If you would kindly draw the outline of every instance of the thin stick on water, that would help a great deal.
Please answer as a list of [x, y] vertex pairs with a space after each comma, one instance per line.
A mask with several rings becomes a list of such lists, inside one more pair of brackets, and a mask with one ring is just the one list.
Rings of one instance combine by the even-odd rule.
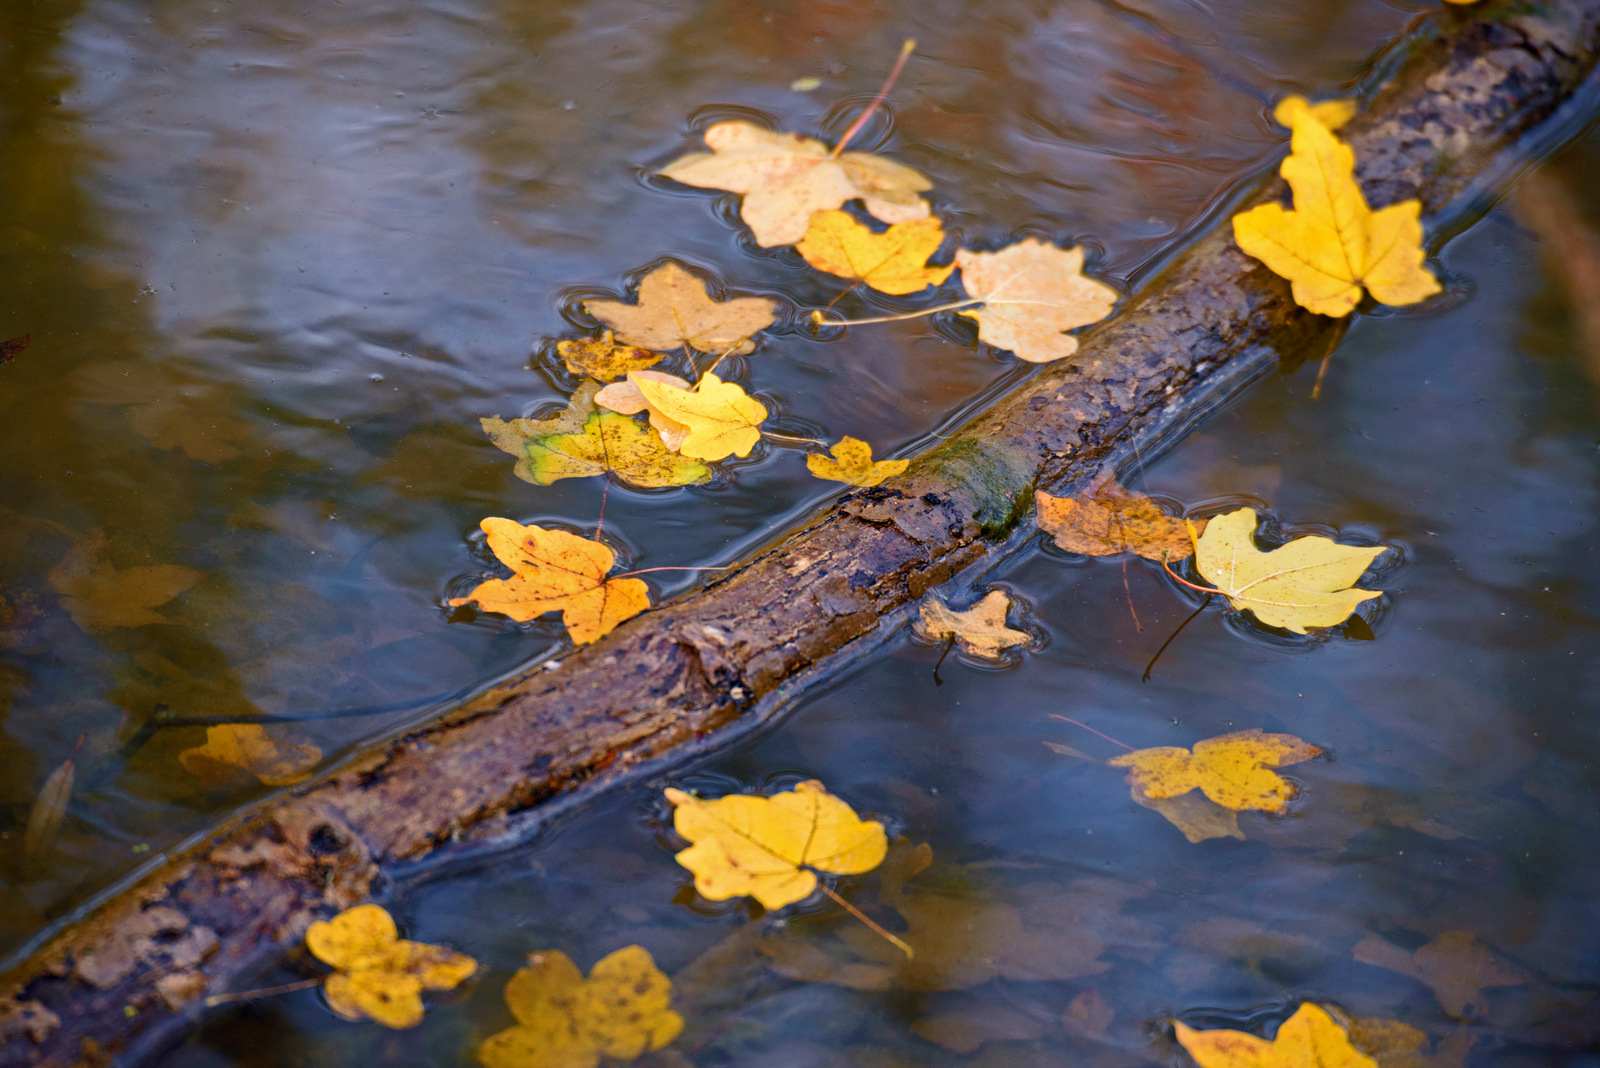
[[914, 959], [914, 951], [911, 946], [885, 929], [844, 899], [824, 883], [819, 881], [819, 885], [826, 895], [873, 931], [904, 952], [908, 959]]
[[250, 1000], [303, 990], [319, 985], [323, 980], [319, 977], [273, 987], [240, 992], [208, 996], [203, 1004], [208, 1008], [237, 1001]]
[[1125, 557], [1122, 563], [1122, 577], [1128, 606], [1137, 632], [1142, 634], [1143, 630], [1132, 599], [1128, 576], [1128, 563]]
[[1141, 682], [1150, 682], [1154, 666], [1164, 652], [1192, 621], [1208, 607], [1212, 596], [1208, 594], [1201, 603], [1173, 632], [1162, 644], [1148, 662], [1141, 678]]
[[916, 45], [915, 39], [907, 39], [903, 44], [899, 57], [878, 93], [867, 107], [841, 138], [832, 153], [833, 158], [837, 158], [883, 102], [903, 70]]
[[1071, 723], [1129, 751], [1135, 751], [1133, 747], [1107, 735], [1088, 725], [1070, 717], [1064, 715], [1051, 713], [1050, 716]]
[[[813, 325], [846, 326], [901, 321], [924, 317], [938, 312], [974, 306], [985, 303], [983, 298], [973, 298], [921, 310], [894, 315], [852, 320], [827, 318], [821, 310], [814, 310], [810, 317]], [[1017, 304], [1028, 303], [1041, 304], [1047, 302], [1027, 301], [1010, 301]]]
[[827, 447], [828, 442], [813, 439], [781, 434], [776, 432], [761, 430], [762, 436], [775, 441], [806, 445], [813, 445]]
[[623, 578], [648, 573], [663, 571], [703, 571], [731, 569], [738, 565], [720, 565], [718, 566], [663, 566], [637, 570], [610, 576], [611, 579]]

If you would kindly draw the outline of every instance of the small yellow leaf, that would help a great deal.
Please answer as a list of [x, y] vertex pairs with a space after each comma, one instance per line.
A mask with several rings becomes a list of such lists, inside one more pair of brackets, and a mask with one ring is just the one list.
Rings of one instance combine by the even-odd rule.
[[[1035, 493], [1039, 527], [1052, 536], [1057, 546], [1069, 552], [1098, 556], [1114, 555], [1129, 551], [1147, 559], [1174, 561], [1184, 559], [1193, 554], [1193, 544], [1183, 521], [1166, 514], [1150, 497], [1127, 490], [1113, 482], [1107, 481], [1094, 486], [1078, 498], [1055, 497], [1040, 490]], [[1206, 521], [1197, 519], [1193, 526], [1202, 530]]]
[[710, 297], [704, 282], [671, 261], [649, 273], [641, 282], [636, 305], [600, 300], [587, 302], [583, 309], [614, 329], [618, 341], [652, 350], [669, 350], [684, 346], [702, 351], [752, 352], [754, 345], [749, 338], [775, 321], [777, 308], [773, 302], [762, 298], [740, 298], [719, 302]]
[[1277, 814], [1286, 811], [1288, 800], [1295, 795], [1295, 785], [1270, 769], [1302, 762], [1320, 754], [1323, 750], [1289, 734], [1264, 734], [1258, 727], [1205, 740], [1194, 745], [1193, 752], [1179, 747], [1156, 747], [1123, 754], [1108, 761], [1109, 766], [1130, 768], [1127, 778], [1135, 794], [1154, 800], [1172, 799], [1199, 788], [1214, 803], [1235, 811], [1254, 810]]
[[[545, 486], [563, 478], [597, 476], [611, 473], [630, 485], [653, 488], [693, 484], [709, 479], [712, 473], [704, 464], [673, 451], [661, 431], [611, 411], [592, 411], [574, 432], [538, 434], [541, 421], [481, 419], [482, 427], [497, 447], [520, 458], [514, 471], [522, 480]], [[624, 385], [619, 383], [599, 391], [596, 396]]]
[[629, 379], [640, 391], [652, 410], [690, 429], [680, 446], [682, 456], [711, 461], [724, 459], [730, 455], [747, 456], [761, 437], [759, 426], [768, 416], [767, 408], [749, 396], [737, 384], [724, 382], [713, 373], [707, 371], [693, 391], [686, 391], [633, 374]]
[[322, 757], [321, 750], [308, 742], [280, 736], [257, 724], [224, 724], [206, 728], [207, 739], [204, 745], [183, 750], [178, 758], [183, 767], [208, 784], [225, 783], [243, 773], [253, 775], [267, 786], [282, 786], [305, 780]]
[[396, 925], [386, 910], [374, 904], [363, 904], [344, 911], [330, 921], [316, 921], [306, 930], [305, 945], [314, 956], [337, 969], [325, 981], [324, 988], [330, 1007], [341, 1016], [355, 1020], [370, 1017], [384, 1026], [399, 1029], [414, 1027], [423, 1019], [422, 990], [450, 990], [477, 971], [475, 959], [439, 946], [399, 939]]
[[978, 321], [980, 339], [1030, 362], [1047, 362], [1070, 356], [1077, 348], [1077, 338], [1062, 332], [1104, 319], [1117, 300], [1116, 290], [1082, 275], [1083, 255], [1080, 248], [1061, 249], [1032, 237], [995, 252], [958, 251], [955, 258], [966, 293], [984, 301], [983, 308], [959, 312]]
[[645, 349], [616, 343], [612, 330], [605, 330], [600, 338], [564, 340], [557, 343], [557, 351], [573, 373], [607, 382], [622, 378], [629, 372], [644, 370], [663, 360], [665, 355]]
[[[600, 407], [625, 415], [648, 412], [651, 426], [658, 432], [665, 449], [675, 453], [679, 452], [683, 441], [690, 433], [689, 427], [675, 421], [650, 406], [635, 382], [630, 379], [606, 386], [595, 395], [595, 403]], [[690, 383], [677, 376], [661, 372], [642, 370], [634, 373], [640, 378], [687, 391], [691, 389]]]
[[468, 596], [450, 600], [453, 606], [475, 601], [483, 611], [498, 612], [522, 623], [558, 609], [575, 644], [589, 644], [649, 607], [648, 585], [636, 578], [605, 578], [615, 562], [614, 552], [605, 545], [558, 530], [522, 525], [510, 519], [489, 517], [480, 524], [496, 557], [515, 572], [510, 579], [491, 579], [477, 586]]
[[1347, 619], [1361, 602], [1380, 596], [1382, 592], [1350, 588], [1385, 548], [1365, 547], [1343, 545], [1321, 536], [1304, 536], [1266, 553], [1256, 548], [1252, 537], [1258, 521], [1253, 509], [1245, 508], [1211, 518], [1202, 534], [1195, 541], [1197, 571], [1227, 596], [1234, 608], [1252, 611], [1262, 623], [1305, 634], [1308, 627], [1331, 627]]
[[809, 868], [837, 874], [856, 874], [872, 870], [884, 860], [888, 842], [881, 823], [861, 820], [846, 803], [828, 793], [821, 783], [813, 780], [772, 796], [730, 795], [708, 802], [669, 787], [664, 796], [675, 806], [674, 825], [678, 833], [693, 844], [676, 855], [677, 862], [694, 873], [696, 890], [706, 899], [716, 901], [750, 895], [770, 910], [804, 899], [814, 890], [818, 877]]
[[928, 266], [926, 260], [937, 251], [944, 238], [941, 222], [934, 216], [896, 224], [883, 233], [875, 233], [844, 211], [830, 210], [815, 212], [797, 250], [810, 265], [820, 270], [861, 282], [878, 291], [895, 295], [907, 295], [944, 282], [955, 266]]
[[1287, 109], [1292, 128], [1291, 153], [1279, 170], [1293, 192], [1294, 211], [1277, 204], [1263, 204], [1233, 217], [1234, 236], [1241, 249], [1290, 282], [1294, 300], [1312, 312], [1340, 318], [1357, 306], [1364, 287], [1381, 303], [1399, 305], [1414, 304], [1439, 291], [1438, 281], [1423, 265], [1421, 202], [1413, 198], [1372, 212], [1354, 178], [1354, 154], [1306, 107]]
[[1199, 1031], [1178, 1022], [1174, 1023], [1177, 1038], [1201, 1068], [1378, 1068], [1377, 1062], [1355, 1048], [1344, 1030], [1320, 1006], [1306, 1002], [1281, 1026], [1271, 1043], [1245, 1032], [1224, 1029]]
[[618, 1061], [632, 1061], [646, 1052], [663, 1049], [683, 1030], [683, 1018], [669, 1008], [673, 985], [642, 946], [633, 945], [609, 954], [594, 965], [587, 980], [568, 956], [554, 949], [530, 955], [529, 962], [508, 981], [503, 995], [518, 1024], [490, 1037], [480, 1045], [476, 1057], [487, 1068], [595, 1068], [602, 1056]]
[[901, 473], [909, 466], [909, 460], [890, 460], [873, 462], [870, 444], [847, 435], [830, 448], [832, 458], [813, 453], [806, 456], [807, 470], [818, 478], [842, 481], [854, 485], [868, 487], [877, 485], [889, 478]]
[[1311, 103], [1303, 95], [1291, 94], [1283, 99], [1273, 110], [1273, 118], [1279, 125], [1292, 129], [1295, 117], [1306, 110], [1329, 131], [1335, 131], [1347, 124], [1357, 114], [1358, 106], [1355, 100], [1337, 99]]
[[199, 571], [177, 565], [147, 565], [118, 570], [105, 559], [107, 540], [103, 531], [96, 531], [78, 541], [68, 555], [47, 574], [50, 585], [61, 597], [61, 603], [79, 627], [91, 634], [101, 634], [118, 627], [132, 628], [168, 622], [167, 618], [152, 610], [191, 588], [202, 577]]
[[1008, 628], [1005, 623], [1011, 600], [1003, 591], [993, 590], [975, 605], [963, 611], [952, 610], [935, 594], [930, 594], [921, 602], [919, 618], [914, 623], [915, 630], [922, 636], [934, 640], [941, 640], [954, 636], [964, 652], [984, 658], [997, 659], [1007, 647], [1028, 643], [1031, 639], [1026, 632]]

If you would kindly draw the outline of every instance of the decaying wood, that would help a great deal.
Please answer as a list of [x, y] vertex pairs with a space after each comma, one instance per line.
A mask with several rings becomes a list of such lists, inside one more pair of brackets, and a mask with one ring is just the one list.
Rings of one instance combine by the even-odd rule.
[[[889, 484], [848, 494], [816, 521], [706, 588], [626, 623], [604, 640], [532, 672], [236, 822], [159, 867], [34, 950], [0, 981], [0, 1065], [103, 1063], [108, 1052], [129, 1064], [172, 1041], [194, 1022], [205, 995], [238, 989], [295, 948], [309, 922], [368, 897], [377, 885], [454, 842], [494, 843], [523, 833], [555, 799], [581, 796], [661, 756], [691, 752], [702, 737], [725, 738], [765, 716], [799, 688], [888, 638], [926, 591], [990, 561], [1030, 534], [1033, 488], [1070, 492], [1130, 445], [1169, 431], [1277, 362], [1321, 355], [1336, 337], [1336, 323], [1293, 306], [1286, 284], [1237, 250], [1224, 217], [1109, 323], [1089, 334], [1070, 366], [1047, 367]], [[1438, 14], [1438, 24], [1420, 29], [1345, 136], [1356, 148], [1362, 185], [1375, 206], [1419, 195], [1430, 213], [1454, 212], [1484, 193], [1473, 182], [1512, 173], [1506, 159], [1579, 88], [1600, 50], [1600, 0], [1554, 0], [1532, 11], [1519, 0]], [[1254, 200], [1284, 196], [1274, 180]]]

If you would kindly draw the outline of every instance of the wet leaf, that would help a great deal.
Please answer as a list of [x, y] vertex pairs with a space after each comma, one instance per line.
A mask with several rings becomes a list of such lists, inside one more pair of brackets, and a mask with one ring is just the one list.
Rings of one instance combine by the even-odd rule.
[[1032, 237], [995, 252], [958, 251], [955, 258], [966, 293], [985, 302], [981, 309], [962, 310], [960, 314], [977, 320], [980, 340], [1030, 362], [1047, 362], [1070, 356], [1078, 347], [1077, 338], [1062, 332], [1099, 321], [1110, 312], [1118, 297], [1116, 290], [1082, 275], [1083, 255], [1080, 248], [1061, 249]]
[[1261, 622], [1305, 635], [1308, 627], [1333, 627], [1350, 616], [1361, 602], [1380, 596], [1382, 592], [1350, 588], [1386, 547], [1347, 546], [1320, 536], [1303, 536], [1267, 553], [1256, 548], [1252, 536], [1258, 523], [1254, 509], [1245, 508], [1213, 517], [1195, 541], [1196, 569], [1239, 609], [1252, 611]]
[[656, 967], [650, 953], [636, 944], [609, 954], [594, 965], [587, 980], [568, 956], [554, 949], [530, 955], [528, 965], [518, 971], [507, 984], [503, 995], [518, 1025], [491, 1036], [478, 1047], [477, 1058], [488, 1068], [595, 1068], [602, 1057], [625, 1062], [668, 1045], [683, 1030], [684, 1018], [669, 1008], [673, 982]]
[[972, 607], [962, 611], [951, 610], [937, 594], [930, 594], [921, 601], [919, 617], [914, 622], [914, 628], [921, 637], [937, 641], [954, 636], [963, 652], [982, 658], [997, 659], [1009, 647], [1028, 643], [1031, 639], [1026, 632], [1009, 628], [1004, 624], [1011, 603], [1008, 594], [994, 589]]
[[600, 338], [565, 340], [557, 343], [557, 351], [572, 372], [581, 376], [589, 376], [604, 382], [610, 382], [624, 377], [631, 371], [640, 371], [653, 366], [665, 358], [663, 354], [629, 345], [617, 344], [612, 330], [605, 330]]
[[31, 334], [24, 334], [0, 342], [0, 364], [8, 363], [27, 348], [31, 342]]
[[487, 418], [480, 420], [486, 433], [499, 448], [520, 458], [515, 470], [517, 476], [540, 486], [565, 478], [598, 476], [610, 473], [629, 484], [649, 488], [686, 485], [709, 480], [712, 472], [702, 463], [672, 450], [657, 429], [611, 411], [592, 411], [573, 433], [537, 434], [538, 421], [523, 419], [508, 421]]
[[202, 577], [200, 572], [178, 565], [147, 565], [118, 570], [105, 559], [107, 541], [104, 532], [96, 531], [78, 541], [69, 554], [48, 573], [49, 584], [61, 597], [61, 603], [79, 627], [92, 634], [101, 634], [119, 627], [131, 628], [170, 622], [154, 610], [190, 588]]
[[743, 121], [725, 121], [710, 126], [703, 135], [711, 153], [691, 153], [671, 163], [659, 173], [688, 185], [744, 194], [740, 215], [751, 228], [757, 243], [764, 247], [795, 244], [804, 238], [814, 212], [838, 208], [851, 199], [860, 198], [869, 214], [890, 225], [920, 219], [929, 215], [928, 205], [918, 194], [931, 188], [931, 182], [915, 170], [882, 157], [856, 152], [843, 152], [836, 159], [823, 143], [806, 137], [770, 131]]
[[1198, 1031], [1178, 1022], [1174, 1023], [1177, 1038], [1201, 1068], [1377, 1068], [1377, 1062], [1354, 1047], [1344, 1030], [1319, 1006], [1306, 1001], [1280, 1028], [1271, 1043], [1246, 1032], [1223, 1029]]
[[1028, 1041], [1052, 1034], [1056, 1030], [1051, 1021], [1020, 1009], [988, 1002], [982, 1002], [963, 1011], [942, 1013], [916, 1020], [911, 1026], [913, 1033], [928, 1041], [960, 1054], [971, 1054], [987, 1042]]
[[844, 277], [891, 295], [906, 295], [943, 283], [955, 266], [930, 266], [926, 262], [938, 249], [944, 238], [941, 221], [932, 216], [896, 224], [883, 233], [876, 233], [844, 211], [832, 210], [815, 212], [797, 250], [808, 263], [819, 270]]
[[[1176, 561], [1193, 554], [1193, 543], [1184, 521], [1166, 514], [1150, 497], [1127, 490], [1113, 482], [1107, 481], [1094, 486], [1079, 498], [1055, 497], [1040, 490], [1035, 494], [1039, 527], [1052, 536], [1057, 546], [1067, 551], [1096, 556], [1109, 556], [1131, 551], [1146, 559]], [[1204, 519], [1193, 522], [1197, 532], [1204, 529]]]
[[64, 818], [75, 780], [75, 763], [69, 758], [56, 768], [45, 780], [30, 812], [24, 835], [23, 853], [25, 858], [34, 859], [42, 855], [52, 845]]
[[884, 859], [888, 843], [881, 823], [861, 820], [846, 803], [828, 793], [821, 783], [811, 779], [773, 796], [730, 795], [707, 802], [669, 787], [664, 796], [675, 806], [674, 827], [692, 845], [676, 855], [677, 862], [694, 873], [696, 890], [708, 900], [719, 901], [738, 896], [752, 896], [768, 909], [777, 909], [810, 896], [818, 882], [813, 869], [836, 874], [856, 874], [872, 870]]
[[515, 572], [510, 579], [491, 579], [479, 585], [467, 596], [450, 600], [453, 606], [475, 601], [483, 611], [501, 613], [519, 622], [527, 622], [547, 612], [560, 610], [572, 640], [579, 645], [596, 641], [619, 624], [650, 607], [648, 585], [636, 578], [606, 578], [615, 561], [614, 553], [605, 545], [558, 530], [522, 525], [510, 519], [489, 517], [480, 524], [496, 557]]
[[755, 348], [750, 336], [775, 322], [777, 307], [771, 300], [749, 297], [717, 302], [709, 296], [705, 283], [674, 262], [669, 262], [647, 274], [639, 286], [637, 303], [632, 305], [616, 301], [596, 300], [585, 303], [584, 310], [614, 329], [617, 341], [662, 352], [684, 346], [702, 351], [748, 353]]
[[1489, 988], [1520, 985], [1530, 981], [1527, 973], [1499, 957], [1480, 942], [1469, 930], [1449, 930], [1412, 953], [1369, 932], [1352, 950], [1357, 961], [1406, 975], [1432, 988], [1442, 1008], [1453, 1017], [1476, 1018], [1487, 1014], [1488, 1006], [1484, 991]]
[[1200, 793], [1194, 792], [1167, 799], [1151, 799], [1135, 788], [1131, 791], [1133, 800], [1141, 806], [1157, 811], [1184, 834], [1188, 841], [1195, 843], [1215, 838], [1228, 837], [1244, 840], [1245, 836], [1238, 823], [1237, 812], [1219, 805]]
[[1250, 729], [1197, 742], [1192, 751], [1177, 747], [1156, 747], [1123, 754], [1108, 761], [1109, 766], [1130, 768], [1127, 778], [1135, 793], [1155, 801], [1176, 798], [1197, 789], [1215, 803], [1233, 811], [1255, 810], [1279, 815], [1287, 810], [1287, 802], [1297, 793], [1294, 784], [1270, 769], [1299, 763], [1320, 755], [1323, 750], [1289, 734], [1265, 734], [1259, 729]]
[[179, 397], [167, 398], [130, 408], [127, 415], [129, 426], [156, 448], [164, 450], [181, 449], [194, 460], [214, 464], [237, 458], [243, 454], [233, 443], [251, 436], [255, 430], [251, 424], [224, 414], [223, 399], [208, 387], [200, 386], [179, 386]]
[[713, 373], [707, 372], [691, 392], [633, 374], [628, 378], [641, 392], [653, 413], [658, 412], [671, 421], [687, 426], [689, 431], [680, 443], [679, 450], [683, 456], [712, 461], [724, 459], [731, 455], [746, 457], [762, 437], [758, 425], [768, 417], [767, 409], [736, 384], [724, 382]]
[[1280, 101], [1273, 111], [1273, 119], [1280, 125], [1292, 130], [1295, 118], [1306, 111], [1329, 131], [1336, 131], [1348, 123], [1358, 112], [1358, 103], [1350, 99], [1337, 99], [1313, 102], [1298, 94], [1291, 94]]
[[206, 727], [206, 744], [181, 751], [177, 757], [184, 768], [208, 784], [226, 783], [242, 774], [253, 775], [267, 786], [282, 786], [306, 780], [322, 756], [320, 749], [308, 741], [276, 732], [260, 725], [240, 723]]
[[1329, 1014], [1346, 1030], [1351, 1042], [1357, 1049], [1376, 1060], [1380, 1068], [1463, 1068], [1467, 1055], [1480, 1037], [1467, 1029], [1459, 1030], [1442, 1038], [1434, 1051], [1424, 1031], [1398, 1021], [1353, 1016], [1330, 1005]]
[[395, 923], [387, 911], [375, 904], [363, 904], [347, 910], [330, 920], [311, 923], [305, 934], [305, 945], [314, 956], [337, 969], [323, 983], [330, 1008], [347, 1019], [358, 1020], [369, 1017], [388, 1028], [402, 1029], [417, 1026], [423, 1019], [422, 990], [451, 990], [478, 970], [474, 959], [439, 946], [399, 939]]
[[1292, 128], [1291, 153], [1279, 170], [1293, 192], [1294, 211], [1277, 204], [1263, 204], [1233, 217], [1234, 237], [1240, 248], [1289, 281], [1295, 301], [1312, 312], [1338, 317], [1348, 314], [1361, 301], [1363, 286], [1381, 303], [1396, 305], [1414, 304], [1441, 290], [1436, 278], [1423, 265], [1421, 202], [1415, 198], [1372, 211], [1353, 175], [1354, 155], [1306, 106], [1285, 109]]
[[806, 460], [807, 470], [818, 478], [842, 481], [853, 485], [867, 487], [874, 486], [903, 472], [909, 465], [909, 459], [873, 461], [871, 447], [868, 443], [847, 435], [830, 448], [831, 458], [816, 453], [808, 454]]
[[[678, 452], [690, 431], [689, 427], [673, 420], [650, 406], [637, 384], [630, 379], [606, 386], [595, 395], [595, 403], [603, 408], [626, 415], [648, 412], [651, 426], [658, 432], [665, 447], [672, 452]], [[635, 372], [639, 378], [688, 392], [692, 388], [689, 382], [677, 376], [661, 372], [646, 370]]]

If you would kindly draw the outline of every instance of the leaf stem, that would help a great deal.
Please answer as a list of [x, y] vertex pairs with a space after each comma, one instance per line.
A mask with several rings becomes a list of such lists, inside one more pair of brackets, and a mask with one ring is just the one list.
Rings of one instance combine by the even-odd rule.
[[693, 571], [716, 570], [728, 570], [738, 565], [721, 565], [719, 566], [696, 566], [692, 567], [672, 566], [656, 567], [621, 573], [607, 577], [611, 579], [629, 577], [642, 574], [660, 571]]
[[765, 437], [777, 441], [814, 445], [826, 448], [829, 443], [818, 440], [782, 434], [764, 430], [760, 433]]
[[1073, 724], [1123, 748], [1132, 751], [1136, 751], [1133, 747], [1107, 735], [1088, 725], [1070, 717], [1064, 715], [1052, 713], [1049, 717], [1060, 719]]
[[1217, 588], [1200, 586], [1186, 580], [1172, 571], [1165, 558], [1161, 562], [1163, 568], [1170, 577], [1187, 588], [1210, 595], [1225, 592]]
[[204, 1005], [208, 1008], [235, 1001], [248, 1000], [308, 989], [323, 982], [321, 976], [279, 986], [248, 991], [215, 995], [206, 998]]
[[916, 40], [908, 38], [903, 44], [898, 58], [880, 90], [868, 106], [841, 138], [831, 154], [835, 158], [839, 157], [847, 145], [860, 130], [883, 102], [904, 68], [916, 45]]
[[823, 882], [819, 880], [818, 884], [825, 894], [873, 931], [904, 952], [908, 959], [914, 959], [914, 951], [911, 946], [882, 927], [839, 895]]
[[938, 312], [974, 306], [986, 302], [981, 298], [972, 298], [916, 311], [894, 315], [852, 320], [826, 318], [822, 309], [811, 312], [811, 320], [814, 325], [849, 326], [908, 320], [927, 316]]

